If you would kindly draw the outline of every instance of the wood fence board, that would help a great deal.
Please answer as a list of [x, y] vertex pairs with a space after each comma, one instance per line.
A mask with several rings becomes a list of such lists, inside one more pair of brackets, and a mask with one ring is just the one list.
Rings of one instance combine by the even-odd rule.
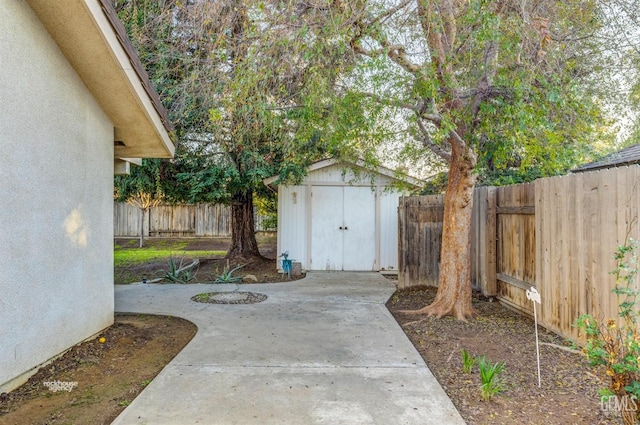
[[[616, 296], [610, 292], [616, 283], [610, 273], [615, 267], [613, 255], [617, 247], [623, 243], [630, 224], [635, 224], [630, 235], [638, 239], [640, 234], [638, 215], [640, 211], [640, 165], [622, 168], [541, 179], [532, 184], [497, 188], [476, 188], [472, 225], [472, 274], [477, 286], [486, 291], [493, 281], [498, 299], [506, 305], [528, 314], [532, 311], [531, 302], [526, 299], [526, 288], [530, 285], [536, 287], [541, 294], [542, 304], [539, 309], [539, 324], [570, 339], [578, 337], [575, 321], [580, 314], [591, 314], [599, 318], [616, 317], [618, 309]], [[428, 226], [417, 224], [412, 227], [405, 226], [400, 251], [431, 249], [438, 242], [432, 238], [439, 230], [433, 216], [424, 212], [413, 216], [414, 220], [427, 220]], [[430, 266], [404, 267], [413, 271], [405, 285], [437, 281], [433, 278], [436, 262], [429, 258]], [[426, 256], [404, 256], [414, 261], [425, 261]], [[416, 236], [411, 240], [407, 231], [415, 232]], [[493, 272], [488, 266], [492, 260], [495, 265]], [[495, 203], [490, 202], [492, 192], [495, 196]], [[431, 281], [420, 276], [429, 274]], [[491, 216], [496, 225], [491, 229]]]
[[575, 256], [572, 265], [572, 272], [570, 275], [571, 282], [575, 282], [576, 288], [576, 300], [573, 302], [577, 310], [574, 314], [586, 311], [589, 289], [585, 284], [585, 241], [581, 227], [584, 222], [584, 209], [578, 193], [582, 193], [584, 174], [580, 173], [575, 175], [574, 184], [574, 192], [570, 206], [575, 212], [574, 220], [570, 223], [575, 247]]
[[536, 222], [536, 256], [538, 260], [536, 263], [536, 288], [541, 296], [540, 321], [550, 316], [550, 311], [552, 307], [551, 299], [551, 286], [548, 282], [549, 276], [551, 254], [549, 248], [547, 240], [549, 236], [550, 226], [550, 221], [548, 215], [549, 209], [548, 207], [549, 179], [540, 179], [535, 182], [536, 200], [536, 212], [535, 216]]
[[571, 206], [571, 197], [575, 197], [575, 179], [570, 176], [565, 176], [560, 178], [564, 183], [563, 188], [558, 195], [560, 201], [559, 207], [556, 212], [556, 221], [560, 223], [559, 228], [561, 238], [561, 251], [560, 255], [561, 265], [561, 273], [559, 277], [559, 284], [563, 289], [564, 302], [561, 303], [562, 307], [562, 315], [559, 320], [559, 324], [562, 328], [565, 323], [570, 323], [574, 320], [576, 308], [574, 308], [574, 304], [577, 299], [577, 289], [576, 285], [567, 285], [566, 282], [571, 282], [571, 268], [577, 259], [575, 256], [575, 247], [572, 243], [573, 223], [575, 219], [575, 214]]
[[498, 293], [497, 297], [499, 301], [508, 305], [508, 306], [528, 315], [533, 315], [533, 307], [530, 301], [527, 300], [526, 295], [526, 290], [520, 287], [499, 280], [498, 285]]
[[496, 256], [497, 244], [496, 238], [497, 232], [497, 216], [496, 212], [497, 206], [497, 191], [495, 187], [487, 187], [486, 210], [486, 216], [483, 223], [484, 231], [483, 238], [480, 243], [484, 243], [484, 249], [486, 257], [483, 263], [484, 269], [483, 277], [481, 281], [482, 293], [487, 296], [492, 296], [497, 295], [498, 291], [496, 274], [497, 272], [497, 254]]
[[398, 213], [398, 256], [398, 288], [403, 289], [409, 287], [408, 269], [406, 265], [406, 261], [404, 253], [408, 250], [408, 235], [406, 235], [406, 229], [405, 225], [406, 217], [406, 209], [404, 200], [402, 196], [399, 200]]
[[598, 298], [597, 283], [598, 279], [595, 259], [598, 252], [600, 234], [599, 230], [599, 218], [595, 207], [599, 202], [598, 184], [600, 172], [593, 172], [591, 173], [585, 173], [582, 177], [583, 182], [582, 193], [582, 206], [584, 213], [582, 228], [582, 233], [585, 246], [585, 256], [581, 261], [584, 272], [585, 296], [586, 296], [585, 303], [587, 307], [584, 313], [596, 316], [602, 313], [598, 305]]
[[[601, 307], [606, 317], [616, 317], [617, 314], [611, 315], [610, 312], [616, 312], [617, 304], [615, 297], [611, 297], [607, 296], [606, 292], [610, 292], [611, 285], [608, 285], [609, 280], [609, 273], [615, 266], [612, 257], [618, 243], [615, 209], [617, 200], [613, 189], [616, 184], [615, 179], [618, 173], [610, 173], [606, 172], [599, 172], [601, 179], [598, 190], [600, 197], [597, 207], [600, 219], [598, 228], [600, 232], [598, 240], [599, 240], [598, 258], [596, 263], [598, 266], [597, 278], [598, 278], [600, 292], [597, 297], [601, 300]], [[608, 208], [598, 208], [599, 205], [608, 205]]]
[[437, 286], [439, 273], [440, 251], [442, 235], [442, 223], [444, 211], [443, 196], [431, 196], [429, 197], [400, 197], [399, 202], [399, 235], [400, 239], [399, 248], [399, 288], [424, 285], [431, 286]]
[[[170, 237], [174, 236], [187, 237], [229, 237], [231, 233], [230, 206], [218, 204], [178, 204], [176, 205], [161, 205], [151, 208], [145, 216], [145, 236], [155, 236]], [[136, 208], [125, 203], [114, 203], [114, 237], [139, 237], [140, 221], [140, 211]], [[261, 216], [255, 215], [255, 231], [265, 231], [274, 230], [265, 228]]]
[[[573, 326], [577, 317], [583, 314], [591, 314], [598, 318], [617, 317], [617, 299], [610, 291], [616, 283], [610, 273], [615, 266], [613, 254], [617, 246], [623, 243], [628, 220], [638, 215], [637, 199], [637, 185], [640, 167], [609, 170], [539, 180], [536, 184], [537, 198], [536, 208], [537, 252], [540, 257], [537, 263], [538, 276], [537, 285], [542, 297], [541, 324], [567, 337], [578, 338], [577, 329]], [[634, 198], [632, 202], [626, 200]]]
[[497, 284], [495, 276], [497, 259], [495, 254], [496, 248], [496, 187], [477, 187], [474, 192], [474, 207], [472, 212], [471, 245], [472, 249], [471, 264], [471, 278], [474, 289], [479, 290], [484, 296], [496, 296], [498, 292]]
[[[536, 230], [535, 215], [531, 214], [535, 209], [535, 186], [531, 183], [497, 188], [496, 212], [497, 216], [497, 226], [496, 274], [499, 290], [499, 299], [523, 311], [529, 311], [530, 307], [525, 295], [524, 290], [531, 286], [535, 286]], [[517, 281], [521, 285], [517, 290], [507, 287]]]

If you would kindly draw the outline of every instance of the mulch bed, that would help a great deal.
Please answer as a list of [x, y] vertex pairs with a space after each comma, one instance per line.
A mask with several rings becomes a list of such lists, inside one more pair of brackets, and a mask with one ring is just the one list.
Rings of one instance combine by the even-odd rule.
[[[468, 424], [558, 425], [573, 424], [621, 424], [619, 412], [602, 409], [598, 389], [605, 387], [606, 382], [590, 368], [581, 354], [569, 352], [550, 345], [540, 345], [542, 387], [538, 388], [534, 323], [532, 319], [508, 309], [495, 300], [476, 296], [472, 304], [481, 313], [477, 319], [465, 322], [449, 318], [438, 319], [400, 313], [399, 310], [419, 309], [432, 301], [437, 289], [421, 287], [397, 292], [388, 302], [387, 306], [410, 339]], [[468, 374], [462, 373], [461, 349], [465, 349], [474, 357], [484, 355], [493, 362], [505, 361], [505, 369], [501, 376], [504, 381], [504, 391], [489, 401], [483, 401], [480, 394], [480, 379], [477, 366]], [[541, 343], [552, 344], [571, 348], [571, 343], [552, 333], [540, 328], [539, 335]]]

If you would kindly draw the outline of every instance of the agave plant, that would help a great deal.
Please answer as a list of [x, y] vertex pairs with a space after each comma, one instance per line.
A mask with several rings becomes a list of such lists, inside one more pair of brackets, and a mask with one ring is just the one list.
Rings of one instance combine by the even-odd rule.
[[241, 281], [242, 277], [237, 276], [233, 276], [234, 272], [245, 266], [244, 264], [239, 265], [232, 269], [230, 269], [228, 264], [224, 268], [222, 273], [214, 280], [214, 283], [233, 283]]

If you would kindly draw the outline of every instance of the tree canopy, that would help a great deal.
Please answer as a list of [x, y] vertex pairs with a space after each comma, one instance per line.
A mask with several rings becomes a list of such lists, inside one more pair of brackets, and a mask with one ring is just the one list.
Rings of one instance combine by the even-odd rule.
[[[376, 149], [382, 141], [389, 141], [410, 158], [425, 160], [447, 170], [440, 290], [435, 302], [423, 313], [470, 318], [469, 225], [475, 183], [512, 183], [564, 172], [613, 145], [614, 137], [610, 116], [616, 103], [615, 76], [608, 64], [617, 50], [619, 33], [611, 29], [613, 17], [637, 20], [631, 0], [617, 0], [608, 12], [605, 3], [588, 0], [491, 1], [487, 0], [300, 0], [251, 2], [247, 0], [221, 2], [165, 0], [113, 0], [172, 115], [181, 144], [178, 157], [170, 166], [159, 165], [153, 173], [156, 183], [169, 175], [188, 190], [175, 189], [175, 199], [230, 201], [238, 221], [231, 252], [258, 252], [247, 229], [252, 225], [252, 197], [264, 177], [278, 173], [283, 179], [300, 178], [308, 161], [324, 156], [359, 157], [376, 163]], [[638, 54], [629, 46], [619, 63], [638, 68]], [[629, 91], [632, 95], [639, 87], [636, 80]]]
[[603, 25], [596, 3], [578, 0], [524, 2], [513, 0], [496, 1], [414, 0], [380, 1], [341, 0], [285, 3], [292, 25], [308, 27], [315, 38], [333, 46], [356, 64], [351, 73], [342, 82], [353, 101], [373, 101], [383, 106], [378, 112], [394, 119], [404, 131], [403, 144], [415, 155], [436, 155], [448, 168], [439, 289], [435, 302], [421, 311], [438, 316], [453, 315], [462, 319], [472, 316], [469, 259], [470, 248], [469, 227], [474, 187], [480, 173], [487, 181], [505, 169], [522, 171], [536, 177], [565, 171], [589, 156], [596, 138], [610, 138], [608, 121], [593, 83], [598, 64], [603, 58], [593, 33]]
[[[168, 200], [194, 202], [226, 202], [232, 206], [232, 244], [230, 255], [259, 256], [253, 232], [253, 196], [256, 191], [266, 192], [261, 180], [277, 173], [284, 179], [299, 179], [310, 161], [335, 153], [337, 149], [326, 129], [333, 125], [324, 108], [335, 87], [331, 83], [341, 68], [330, 68], [332, 49], [314, 51], [298, 28], [283, 25], [271, 6], [240, 0], [228, 2], [126, 0], [113, 2], [169, 110], [179, 143], [175, 161], [148, 161], [130, 177], [120, 177], [116, 183], [121, 197], [127, 197], [130, 189], [135, 193], [152, 180]], [[358, 115], [350, 114], [351, 120], [358, 120]], [[340, 106], [336, 101], [334, 111]]]

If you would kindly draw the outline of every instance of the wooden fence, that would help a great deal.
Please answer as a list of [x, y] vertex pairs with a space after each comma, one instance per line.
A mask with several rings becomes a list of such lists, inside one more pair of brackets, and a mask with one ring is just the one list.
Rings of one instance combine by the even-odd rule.
[[[231, 224], [230, 207], [218, 204], [189, 204], [187, 205], [162, 205], [150, 208], [150, 210], [145, 216], [144, 228], [145, 236], [170, 237], [229, 237], [231, 233]], [[132, 237], [139, 236], [140, 226], [140, 210], [126, 203], [114, 203], [114, 237]], [[266, 228], [263, 217], [256, 215], [255, 220], [256, 231], [270, 231], [275, 229]]]
[[399, 288], [424, 285], [431, 286], [437, 286], [440, 257], [444, 209], [444, 198], [442, 194], [433, 196], [409, 197], [400, 197], [398, 213], [399, 221], [399, 283]]
[[[501, 187], [483, 187], [475, 190], [472, 226], [472, 250], [471, 261], [473, 285], [486, 295], [495, 296], [505, 305], [532, 315], [532, 303], [526, 299], [525, 291], [535, 285], [543, 300], [539, 310], [539, 322], [547, 328], [567, 337], [576, 338], [575, 318], [583, 314], [591, 314], [597, 317], [617, 318], [617, 298], [611, 291], [616, 282], [609, 272], [615, 268], [614, 252], [628, 235], [638, 240], [640, 233], [638, 219], [640, 212], [640, 165], [622, 168], [541, 179], [531, 184]], [[436, 236], [441, 226], [434, 211], [442, 207], [442, 196], [401, 198], [399, 210], [400, 243], [399, 248], [400, 270], [398, 286], [437, 285], [438, 252], [440, 243]], [[413, 223], [424, 219], [427, 224]]]

